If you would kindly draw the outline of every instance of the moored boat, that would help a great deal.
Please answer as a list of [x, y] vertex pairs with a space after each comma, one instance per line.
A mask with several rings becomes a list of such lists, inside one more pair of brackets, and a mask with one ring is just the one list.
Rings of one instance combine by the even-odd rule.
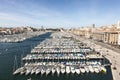
[[71, 66], [71, 72], [73, 75], [76, 71], [75, 72], [75, 67], [73, 66]]
[[66, 73], [69, 74], [70, 72], [70, 66], [66, 66]]
[[76, 67], [75, 70], [76, 73], [79, 74], [80, 74], [80, 68], [78, 67]]

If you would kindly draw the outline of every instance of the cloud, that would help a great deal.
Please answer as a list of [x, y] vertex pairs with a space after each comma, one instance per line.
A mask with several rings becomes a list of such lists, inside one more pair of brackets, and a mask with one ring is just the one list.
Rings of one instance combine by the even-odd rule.
[[[41, 6], [38, 7], [38, 5], [34, 6], [35, 5], [31, 5], [33, 3], [29, 3], [31, 6], [30, 5], [29, 9], [27, 5], [23, 5], [22, 3], [22, 5], [19, 3], [15, 3], [13, 0], [12, 5], [17, 5], [20, 7], [17, 7], [17, 10], [9, 12], [5, 13], [7, 12], [1, 12], [0, 10], [0, 20], [3, 20], [2, 23], [4, 20], [4, 23], [9, 24], [7, 23], [11, 22], [11, 24], [16, 24], [20, 25], [21, 23], [21, 25], [25, 24], [32, 25], [40, 25], [55, 26], [62, 25], [62, 26], [66, 24], [70, 24], [73, 22], [70, 22], [70, 20], [66, 18], [66, 16], [62, 13], [58, 11], [53, 10], [41, 5]], [[2, 24], [1, 21], [0, 22], [0, 24]], [[11, 2], [10, 3], [11, 5]]]
[[[24, 25], [39, 26], [43, 25], [48, 26], [52, 26], [56, 27], [61, 26], [67, 27], [65, 26], [83, 26], [90, 25], [95, 23], [96, 24], [103, 25], [101, 24], [112, 23], [115, 19], [119, 20], [119, 15], [120, 11], [116, 12], [116, 10], [114, 11], [110, 9], [109, 10], [105, 10], [100, 7], [103, 5], [99, 4], [101, 0], [93, 0], [87, 1], [75, 0], [77, 1], [70, 0], [72, 1], [67, 0], [67, 2], [65, 3], [62, 2], [58, 5], [57, 6], [58, 2], [47, 2], [50, 0], [45, 0], [45, 2], [42, 0], [29, 0], [3, 0], [3, 1], [1, 0], [0, 7], [0, 25], [4, 24], [13, 25]], [[106, 6], [105, 9], [107, 9]], [[68, 4], [69, 2], [70, 4]]]

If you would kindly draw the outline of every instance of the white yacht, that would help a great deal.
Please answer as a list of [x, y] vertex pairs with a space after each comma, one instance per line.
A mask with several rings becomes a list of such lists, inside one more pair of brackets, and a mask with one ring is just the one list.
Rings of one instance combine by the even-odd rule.
[[46, 75], [48, 75], [51, 71], [49, 67], [47, 67], [46, 71]]
[[36, 67], [32, 69], [31, 74], [34, 74], [36, 71], [37, 67]]
[[52, 76], [54, 74], [56, 70], [55, 71], [55, 67], [53, 67], [52, 70]]
[[73, 75], [76, 71], [75, 72], [75, 67], [73, 66], [71, 66], [71, 72]]
[[45, 72], [45, 70], [43, 66], [41, 70], [41, 74], [42, 76]]
[[89, 71], [92, 73], [94, 73], [94, 70], [92, 66], [91, 65], [87, 66], [89, 67]]
[[65, 72], [65, 67], [62, 67], [61, 69], [61, 73], [64, 74]]
[[86, 73], [89, 73], [89, 69], [87, 65], [85, 66], [84, 66]]
[[32, 70], [32, 67], [28, 67], [25, 74], [26, 75], [30, 74]]
[[42, 68], [38, 67], [35, 72], [36, 75], [40, 73]]
[[26, 72], [26, 68], [24, 71], [24, 69], [19, 73], [22, 75]]
[[99, 73], [99, 69], [97, 65], [95, 65], [93, 66], [95, 73]]
[[80, 68], [78, 67], [76, 67], [75, 70], [76, 73], [79, 74], [80, 74]]
[[56, 69], [58, 75], [58, 77], [60, 73], [60, 69], [59, 65]]
[[82, 73], [85, 73], [85, 69], [83, 65], [82, 67], [81, 65], [80, 70]]
[[69, 74], [70, 72], [70, 66], [66, 66], [66, 73]]
[[22, 68], [18, 68], [13, 74], [14, 75], [19, 74], [22, 70], [23, 72], [23, 68], [25, 67], [20, 67]]

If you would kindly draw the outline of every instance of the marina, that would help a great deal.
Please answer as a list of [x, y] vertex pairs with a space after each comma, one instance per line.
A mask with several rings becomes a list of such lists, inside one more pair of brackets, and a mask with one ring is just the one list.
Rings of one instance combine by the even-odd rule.
[[[31, 53], [22, 58], [22, 59], [25, 64], [22, 68], [19, 68], [13, 72], [13, 75], [20, 74], [29, 75], [33, 75], [33, 74], [37, 75], [39, 74], [43, 75], [45, 74], [46, 76], [52, 73], [52, 75], [58, 74], [56, 75], [58, 76], [62, 74], [78, 74], [78, 75], [86, 73], [94, 73], [99, 74], [97, 73], [102, 73], [102, 72], [106, 74], [107, 73], [106, 64], [104, 61], [105, 60], [102, 54], [99, 52], [93, 50], [89, 47], [83, 43], [79, 41], [77, 41], [71, 36], [74, 36], [64, 32], [62, 33], [57, 32], [52, 34], [49, 39], [46, 39], [39, 44], [31, 50]], [[109, 64], [108, 66], [110, 66]]]
[[0, 80], [120, 80], [120, 60], [119, 62], [120, 56], [120, 19], [119, 15], [120, 11], [119, 9], [120, 5], [120, 0], [109, 0], [109, 2], [105, 0], [88, 0], [90, 1], [82, 0], [11, 0], [13, 1], [7, 0], [1, 0], [0, 3]]
[[[0, 43], [0, 49], [1, 53], [0, 57], [0, 65], [1, 63], [0, 70], [3, 72], [0, 72], [0, 80], [25, 80], [29, 79], [34, 80], [40, 80], [38, 79], [45, 80], [62, 80], [60, 79], [67, 80], [74, 80], [74, 79], [78, 80], [82, 79], [86, 80], [90, 79], [89, 80], [97, 79], [96, 80], [99, 78], [99, 80], [112, 80], [112, 76], [110, 66], [105, 66], [107, 74], [102, 71], [98, 71], [100, 72], [96, 74], [95, 72], [91, 73], [89, 69], [89, 67], [90, 61], [86, 61], [86, 64], [88, 67], [89, 72], [88, 73], [85, 69], [85, 73], [80, 72], [80, 67], [79, 65], [81, 61], [83, 62], [89, 58], [83, 59], [77, 59], [77, 56], [75, 56], [77, 53], [74, 56], [76, 57], [70, 56], [74, 58], [69, 59], [67, 56], [59, 58], [60, 56], [60, 54], [56, 53], [51, 53], [54, 54], [59, 55], [59, 57], [53, 58], [46, 56], [46, 59], [43, 58], [39, 59], [34, 59], [36, 60], [31, 59], [27, 60], [22, 60], [29, 55], [35, 55], [39, 53], [31, 53], [32, 50], [41, 43], [47, 39], [50, 39], [53, 33], [47, 33], [45, 34], [44, 34], [35, 38], [32, 38], [24, 41], [20, 43]], [[14, 69], [14, 63], [15, 57], [16, 55], [17, 63], [18, 67]], [[47, 76], [46, 73], [47, 67], [49, 67], [50, 69], [50, 72]], [[67, 70], [71, 72], [67, 74], [66, 71], [66, 66], [70, 66], [71, 67]], [[26, 69], [28, 69], [30, 70], [29, 74], [26, 75]], [[58, 70], [58, 72], [56, 70], [58, 65], [59, 68], [58, 69], [60, 69], [60, 74]], [[95, 60], [97, 59], [88, 59], [92, 61]], [[64, 52], [65, 54], [65, 55], [69, 54]], [[28, 68], [31, 67], [32, 69], [32, 70]], [[15, 71], [17, 72], [19, 72], [14, 74]], [[98, 61], [102, 62], [103, 61], [97, 60]], [[70, 52], [71, 54], [74, 52]], [[38, 55], [42, 54], [44, 53], [41, 53]], [[47, 55], [51, 55], [49, 54], [47, 53]], [[50, 68], [50, 66], [51, 65], [52, 68]], [[23, 57], [20, 56], [23, 55]], [[101, 59], [103, 60], [102, 57]], [[6, 50], [7, 48], [7, 52]], [[49, 65], [47, 65], [48, 63]], [[16, 71], [17, 69], [18, 71]]]

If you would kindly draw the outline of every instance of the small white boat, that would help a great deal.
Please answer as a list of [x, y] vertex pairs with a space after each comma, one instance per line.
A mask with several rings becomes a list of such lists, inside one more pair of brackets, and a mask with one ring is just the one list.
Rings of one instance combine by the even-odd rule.
[[41, 74], [42, 76], [45, 72], [45, 69], [42, 68], [41, 70]]
[[26, 75], [30, 74], [32, 69], [30, 68], [29, 67], [26, 71], [25, 75]]
[[73, 75], [76, 71], [75, 72], [75, 67], [73, 66], [71, 66], [71, 73], [73, 73]]
[[31, 70], [31, 75], [35, 73], [37, 68], [36, 66], [35, 68]]
[[56, 70], [55, 69], [53, 66], [52, 71], [52, 76], [54, 74]]
[[98, 65], [98, 66], [99, 71], [103, 70], [101, 69], [101, 65]]
[[95, 65], [93, 66], [95, 73], [99, 73], [99, 71], [98, 66]]
[[66, 73], [69, 74], [70, 72], [70, 66], [66, 66]]
[[94, 70], [92, 66], [91, 65], [87, 66], [89, 67], [89, 71], [92, 73], [94, 73]]
[[78, 66], [77, 68], [76, 66], [75, 71], [77, 74], [80, 74], [80, 70]]
[[84, 66], [86, 73], [89, 73], [89, 69], [88, 66]]
[[40, 73], [41, 72], [41, 68], [37, 68], [35, 72], [36, 75]]
[[60, 67], [57, 67], [56, 70], [59, 77], [60, 71]]
[[19, 73], [22, 75], [27, 72], [25, 71], [27, 70], [23, 70]]
[[85, 70], [83, 66], [81, 68], [80, 66], [80, 71], [83, 73], [85, 73]]
[[22, 70], [23, 72], [23, 67], [19, 68], [12, 74], [14, 75], [19, 74]]
[[63, 68], [61, 68], [61, 73], [64, 74], [65, 72], [65, 67]]
[[46, 75], [48, 75], [51, 71], [49, 67], [46, 69]]

